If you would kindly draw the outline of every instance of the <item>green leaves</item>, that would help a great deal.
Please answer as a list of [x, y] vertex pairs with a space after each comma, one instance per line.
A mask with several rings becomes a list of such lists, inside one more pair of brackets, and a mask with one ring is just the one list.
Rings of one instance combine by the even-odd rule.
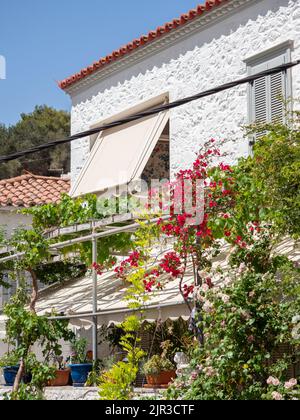
[[89, 195], [75, 199], [66, 194], [63, 194], [59, 203], [55, 204], [50, 204], [42, 206], [38, 206], [28, 209], [23, 210], [22, 213], [33, 216], [33, 226], [36, 228], [46, 230], [44, 229], [69, 226], [78, 223], [86, 223], [93, 219], [100, 219], [104, 216], [97, 211], [97, 198], [93, 195]]
[[[17, 339], [18, 344], [11, 356], [18, 361], [23, 360], [27, 372], [32, 373], [32, 381], [29, 385], [22, 384], [16, 393], [11, 395], [12, 399], [24, 400], [29, 399], [42, 399], [43, 389], [49, 380], [53, 378], [55, 369], [49, 366], [50, 356], [58, 356], [62, 354], [60, 340], [69, 341], [75, 336], [68, 328], [68, 321], [51, 321], [45, 316], [38, 316], [26, 308], [28, 301], [26, 290], [23, 288], [19, 288], [16, 294], [4, 308], [4, 313], [8, 318], [6, 325], [6, 341], [9, 346], [14, 347]], [[40, 363], [36, 358], [34, 354], [30, 353], [30, 349], [38, 342], [40, 344], [45, 361]], [[7, 355], [5, 359], [0, 361], [1, 364], [8, 362]]]
[[[212, 313], [201, 312], [201, 320], [198, 325], [204, 333], [205, 339], [204, 345], [195, 352], [192, 364], [198, 371], [198, 377], [190, 387], [184, 387], [181, 391], [176, 391], [177, 398], [211, 400], [219, 399], [228, 400], [252, 400], [261, 399], [268, 391], [267, 379], [275, 372], [283, 384], [286, 379], [286, 370], [291, 365], [293, 360], [299, 360], [298, 341], [292, 338], [292, 319], [299, 313], [300, 295], [293, 292], [300, 284], [299, 271], [288, 264], [280, 267], [280, 272], [265, 274], [248, 271], [238, 277], [228, 286], [224, 287], [221, 291], [213, 289], [206, 293], [205, 300], [209, 300], [213, 305]], [[289, 343], [289, 348], [284, 352], [279, 352], [279, 345]], [[292, 393], [285, 393], [285, 400], [293, 397]], [[227, 304], [223, 303], [225, 295], [230, 297]], [[169, 391], [169, 395], [175, 392], [174, 388]], [[282, 281], [278, 281], [279, 273]]]
[[87, 363], [87, 349], [88, 341], [84, 338], [78, 338], [74, 337], [71, 341], [73, 354], [71, 358], [71, 363], [74, 364], [83, 364]]
[[[0, 155], [4, 155], [33, 147], [44, 143], [48, 140], [54, 140], [68, 136], [70, 132], [70, 114], [64, 111], [59, 111], [47, 106], [37, 106], [33, 112], [29, 114], [22, 114], [19, 122], [13, 126], [6, 128], [0, 124]], [[0, 170], [0, 179], [17, 176], [21, 174], [24, 169], [35, 174], [51, 176], [69, 172], [70, 164], [70, 147], [67, 143], [66, 145], [61, 145], [51, 151], [47, 150], [34, 155], [30, 157], [25, 157], [15, 162], [10, 162], [6, 164], [2, 164]]]
[[258, 204], [260, 200], [266, 213], [262, 212], [259, 216], [263, 219], [267, 217], [275, 224], [280, 233], [299, 236], [300, 232], [300, 147], [299, 125], [300, 120], [299, 116], [300, 112], [292, 112], [287, 117], [288, 122], [286, 125], [274, 124], [270, 124], [266, 127], [268, 134], [257, 142], [254, 149], [254, 156], [241, 165], [241, 170], [247, 172], [251, 178], [253, 183], [256, 187], [257, 195], [251, 194], [256, 204]]

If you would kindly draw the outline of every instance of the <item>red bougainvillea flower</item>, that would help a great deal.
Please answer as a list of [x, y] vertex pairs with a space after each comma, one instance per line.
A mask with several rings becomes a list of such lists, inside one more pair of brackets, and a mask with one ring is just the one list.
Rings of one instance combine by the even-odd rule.
[[149, 280], [151, 281], [144, 280], [144, 282], [143, 280], [146, 292], [150, 293], [150, 291], [151, 293], [155, 284], [155, 281], [153, 280]]
[[96, 269], [97, 275], [101, 276], [102, 274], [103, 276], [104, 270], [104, 266], [97, 263], [93, 263], [92, 267], [95, 271]]
[[232, 191], [228, 190], [223, 190], [222, 193], [223, 197], [226, 197], [232, 195]]
[[240, 248], [245, 249], [247, 248], [247, 244], [244, 240], [243, 242], [243, 238], [240, 236], [238, 236], [235, 241], [235, 244], [239, 246]]
[[226, 165], [225, 166], [222, 162], [219, 167], [220, 167], [221, 170], [225, 172], [229, 172], [232, 173], [233, 171], [231, 167], [232, 166]]
[[160, 277], [162, 273], [163, 272], [159, 269], [156, 268], [152, 270], [145, 274], [143, 282], [144, 283], [145, 291], [149, 293], [152, 292], [154, 287], [158, 290], [162, 290], [163, 289], [163, 285], [158, 280], [159, 276]]
[[127, 261], [126, 259], [127, 264], [128, 262], [130, 266], [133, 267], [137, 268], [139, 264], [140, 257], [140, 253], [135, 251], [131, 254], [130, 255]]
[[95, 262], [92, 265], [92, 269], [96, 270], [97, 274], [97, 275], [102, 276], [106, 270], [110, 270], [111, 269], [116, 265], [117, 261], [118, 260], [114, 257], [111, 257], [113, 258], [109, 258], [105, 263], [101, 264], [99, 264]]
[[183, 272], [181, 259], [180, 259], [179, 255], [175, 252], [168, 252], [164, 257], [160, 265], [160, 266], [164, 272], [171, 275], [176, 278], [180, 276]]
[[122, 262], [120, 266], [116, 267], [114, 271], [120, 279], [125, 280], [127, 275], [129, 272], [131, 268], [138, 268], [141, 257], [140, 253], [136, 251], [135, 251], [130, 254], [128, 258]]
[[183, 294], [185, 299], [188, 299], [190, 295], [194, 293], [194, 285], [189, 286], [185, 285], [184, 284], [183, 290]]
[[211, 290], [214, 286], [211, 278], [207, 278], [205, 281], [205, 282], [208, 286]]
[[225, 219], [229, 219], [230, 217], [230, 215], [228, 214], [224, 214], [223, 217]]

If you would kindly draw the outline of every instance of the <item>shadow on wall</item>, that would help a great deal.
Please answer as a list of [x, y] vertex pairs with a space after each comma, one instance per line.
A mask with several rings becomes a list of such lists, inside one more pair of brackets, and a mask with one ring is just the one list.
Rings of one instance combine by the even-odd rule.
[[[103, 80], [95, 83], [95, 85], [84, 92], [74, 95], [72, 103], [75, 106], [85, 101], [89, 101], [95, 96], [95, 90], [94, 86], [98, 86], [98, 93], [103, 93], [108, 89], [116, 87], [120, 84], [152, 71], [156, 68], [160, 68], [174, 60], [177, 60], [188, 52], [192, 53], [195, 49], [214, 42], [218, 42], [222, 37], [227, 37], [234, 33], [241, 27], [246, 26], [249, 21], [255, 21], [258, 17], [263, 21], [267, 14], [276, 12], [282, 7], [288, 7], [290, 0], [266, 0], [258, 2], [256, 0], [253, 4], [247, 5], [242, 9], [237, 12], [233, 11], [231, 15], [224, 19], [220, 20], [221, 24], [216, 23], [216, 21], [201, 32], [201, 39], [197, 31], [193, 36], [189, 35], [173, 45], [167, 48], [162, 50], [159, 54], [155, 53], [151, 56], [135, 65], [109, 76]], [[241, 61], [252, 53], [245, 48], [245, 57], [241, 56]], [[229, 58], [224, 55], [224, 59]], [[155, 55], [155, 61], [152, 59]], [[199, 59], [202, 59], [200, 54]]]

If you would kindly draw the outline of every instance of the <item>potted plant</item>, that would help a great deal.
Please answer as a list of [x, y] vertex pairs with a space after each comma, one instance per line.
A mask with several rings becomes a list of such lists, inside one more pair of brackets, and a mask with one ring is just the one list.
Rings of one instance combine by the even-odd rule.
[[69, 385], [70, 373], [71, 372], [70, 368], [66, 368], [63, 357], [61, 356], [53, 357], [54, 365], [56, 368], [55, 374], [55, 378], [49, 381], [49, 386], [52, 387], [61, 387]]
[[148, 386], [157, 387], [167, 387], [172, 380], [176, 378], [176, 369], [174, 364], [170, 360], [167, 356], [170, 346], [170, 342], [168, 341], [161, 344], [162, 349], [163, 347], [163, 351], [161, 355], [155, 355], [144, 364], [143, 371], [145, 375], [147, 380]]
[[15, 379], [19, 369], [19, 358], [14, 351], [9, 353], [6, 353], [0, 360], [0, 367], [2, 368], [6, 386], [13, 386], [14, 384]]
[[73, 352], [70, 358], [70, 362], [69, 367], [71, 370], [71, 375], [74, 387], [83, 387], [87, 381], [89, 374], [93, 370], [93, 365], [89, 355], [88, 357], [87, 347], [87, 340], [83, 338], [81, 339], [74, 339], [72, 342], [72, 348]]

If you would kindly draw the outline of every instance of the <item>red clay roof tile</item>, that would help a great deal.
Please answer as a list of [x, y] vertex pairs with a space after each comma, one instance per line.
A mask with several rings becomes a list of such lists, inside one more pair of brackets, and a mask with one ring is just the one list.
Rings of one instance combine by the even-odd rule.
[[19, 207], [31, 207], [36, 205], [40, 205], [59, 202], [62, 193], [68, 193], [70, 189], [70, 181], [67, 179], [51, 177], [45, 177], [36, 175], [29, 173], [13, 178], [4, 180], [0, 180], [0, 207], [6, 207], [10, 206]]

